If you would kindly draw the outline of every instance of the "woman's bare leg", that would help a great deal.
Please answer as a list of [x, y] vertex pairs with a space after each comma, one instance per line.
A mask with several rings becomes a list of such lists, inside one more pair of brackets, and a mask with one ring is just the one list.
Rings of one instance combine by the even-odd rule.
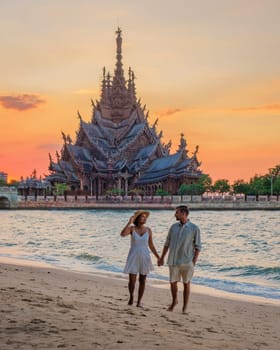
[[138, 307], [141, 306], [141, 302], [144, 292], [145, 289], [146, 275], [141, 275], [140, 273], [139, 278], [139, 283], [138, 296], [137, 305]]
[[132, 305], [133, 303], [134, 292], [135, 288], [136, 280], [137, 275], [135, 274], [129, 274], [129, 279], [128, 288], [130, 296], [128, 303], [128, 305]]

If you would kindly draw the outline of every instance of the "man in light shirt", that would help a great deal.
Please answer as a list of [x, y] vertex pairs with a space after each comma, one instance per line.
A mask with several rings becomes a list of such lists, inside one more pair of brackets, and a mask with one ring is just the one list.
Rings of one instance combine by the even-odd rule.
[[158, 265], [160, 266], [164, 264], [165, 255], [169, 252], [167, 263], [169, 267], [169, 272], [170, 286], [172, 297], [172, 302], [168, 308], [169, 311], [172, 311], [178, 302], [177, 294], [178, 290], [177, 282], [182, 280], [184, 288], [183, 293], [183, 305], [182, 312], [186, 313], [188, 303], [190, 294], [190, 282], [194, 272], [194, 267], [197, 261], [201, 248], [200, 231], [197, 225], [190, 222], [188, 218], [189, 210], [187, 206], [181, 205], [176, 208], [175, 217], [178, 222], [173, 224], [170, 228], [165, 242], [161, 257], [158, 261]]

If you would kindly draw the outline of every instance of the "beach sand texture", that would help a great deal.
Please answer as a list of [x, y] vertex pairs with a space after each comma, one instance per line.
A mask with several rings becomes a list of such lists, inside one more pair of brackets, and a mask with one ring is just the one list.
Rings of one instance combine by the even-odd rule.
[[196, 293], [192, 293], [187, 316], [181, 313], [181, 291], [178, 305], [172, 313], [165, 310], [170, 300], [169, 290], [152, 286], [149, 279], [143, 301], [144, 308], [127, 305], [128, 296], [127, 280], [115, 277], [94, 276], [55, 269], [1, 264], [0, 269], [0, 350], [21, 349], [97, 349], [189, 349], [194, 350], [213, 349], [256, 350], [261, 349], [278, 350], [280, 342], [280, 306], [275, 305], [252, 303], [220, 298]]

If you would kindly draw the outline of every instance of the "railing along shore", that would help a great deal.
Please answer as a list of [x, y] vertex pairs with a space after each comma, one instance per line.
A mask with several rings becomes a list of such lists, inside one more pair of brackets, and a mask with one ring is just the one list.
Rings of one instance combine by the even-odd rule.
[[35, 197], [33, 196], [24, 197], [19, 195], [18, 209], [92, 209], [139, 209], [143, 208], [158, 209], [173, 209], [177, 206], [183, 204], [188, 205], [191, 209], [198, 210], [280, 210], [280, 199], [276, 196], [247, 196], [247, 198], [236, 196], [125, 196], [100, 196], [98, 197], [81, 195], [83, 196], [46, 196], [48, 197], [40, 196]]

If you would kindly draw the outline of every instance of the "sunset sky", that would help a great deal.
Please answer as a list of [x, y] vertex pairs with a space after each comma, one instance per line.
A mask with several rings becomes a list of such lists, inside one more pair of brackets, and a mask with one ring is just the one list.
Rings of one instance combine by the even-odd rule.
[[0, 43], [1, 47], [0, 66], [0, 171], [8, 172], [9, 180], [29, 176], [35, 167], [38, 175], [48, 174], [49, 152], [54, 156], [56, 150], [60, 151], [63, 144], [61, 132], [69, 133], [74, 141], [79, 122], [77, 116], [78, 109], [85, 122], [91, 119], [91, 99], [99, 99], [102, 71], [103, 65], [113, 74], [115, 66], [115, 32], [118, 26], [122, 28], [123, 46], [123, 63], [126, 77], [129, 66], [135, 71], [137, 95], [150, 112], [149, 120], [151, 124], [159, 117], [157, 131], [163, 130], [163, 142], [172, 141], [172, 152], [177, 149], [182, 131], [186, 136], [190, 156], [198, 144], [202, 171], [210, 175], [213, 180], [225, 178], [232, 182], [241, 178], [247, 180], [256, 174], [262, 174], [280, 162], [280, 0], [143, 0], [139, 1], [119, 0], [0, 0]]

